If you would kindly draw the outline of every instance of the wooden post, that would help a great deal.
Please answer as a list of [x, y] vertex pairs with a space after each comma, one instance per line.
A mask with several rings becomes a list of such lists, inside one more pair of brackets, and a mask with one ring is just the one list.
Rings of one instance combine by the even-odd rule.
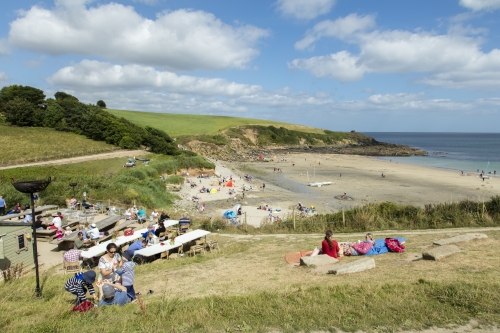
[[245, 210], [244, 215], [245, 232], [246, 230], [247, 232], [247, 213]]
[[295, 208], [294, 206], [293, 209], [293, 213], [292, 211], [293, 217], [293, 228], [295, 231], [296, 223]]
[[345, 220], [345, 215], [344, 208], [342, 205], [342, 212], [343, 224], [344, 229], [346, 225]]

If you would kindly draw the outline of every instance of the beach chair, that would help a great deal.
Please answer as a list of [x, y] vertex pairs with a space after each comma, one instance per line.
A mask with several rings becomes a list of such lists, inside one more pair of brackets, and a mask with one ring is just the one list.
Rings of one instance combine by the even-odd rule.
[[67, 262], [63, 263], [63, 268], [65, 272], [65, 274], [70, 273], [78, 272], [82, 272], [82, 268], [79, 261], [75, 261], [77, 262]]

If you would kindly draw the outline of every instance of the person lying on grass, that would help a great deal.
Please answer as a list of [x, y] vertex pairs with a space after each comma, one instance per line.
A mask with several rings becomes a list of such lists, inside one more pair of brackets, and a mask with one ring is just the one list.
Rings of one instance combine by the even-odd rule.
[[75, 305], [79, 305], [86, 300], [86, 296], [87, 290], [97, 301], [97, 295], [96, 295], [92, 284], [95, 282], [96, 273], [92, 270], [82, 273], [75, 273], [75, 275], [69, 279], [67, 281], [65, 285], [65, 290], [77, 296], [76, 297]]
[[119, 284], [113, 284], [106, 280], [96, 283], [99, 289], [99, 301], [98, 306], [102, 306], [117, 305], [122, 306], [125, 304], [130, 302], [130, 298], [127, 295], [126, 288]]

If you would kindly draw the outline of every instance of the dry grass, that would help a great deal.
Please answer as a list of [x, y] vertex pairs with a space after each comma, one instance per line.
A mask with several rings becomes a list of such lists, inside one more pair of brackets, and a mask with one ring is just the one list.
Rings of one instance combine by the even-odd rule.
[[[240, 331], [267, 332], [274, 330], [286, 332], [342, 329], [348, 331], [362, 330], [391, 332], [397, 329], [422, 329], [433, 325], [462, 324], [474, 319], [482, 325], [498, 323], [500, 311], [500, 287], [497, 281], [500, 231], [490, 231], [486, 240], [459, 244], [463, 252], [437, 262], [415, 260], [424, 248], [431, 246], [432, 241], [457, 234], [455, 229], [443, 234], [407, 235], [407, 252], [402, 254], [389, 253], [375, 257], [377, 268], [365, 272], [342, 276], [315, 274], [314, 269], [290, 266], [282, 259], [285, 253], [308, 249], [319, 246], [322, 239], [321, 235], [229, 235], [220, 237], [222, 251], [179, 260], [157, 261], [136, 268], [136, 290], [144, 292], [152, 288], [156, 293], [142, 297], [148, 308], [144, 314], [136, 303], [120, 308], [100, 308], [89, 314], [69, 314], [71, 295], [62, 289], [66, 276], [47, 276], [43, 284], [44, 300], [33, 301], [32, 295], [33, 279], [29, 278], [0, 287], [1, 311], [0, 327], [14, 331], [30, 330], [38, 332], [79, 331], [77, 320], [85, 320], [91, 329], [109, 332], [138, 331], [209, 332], [235, 332]], [[358, 236], [337, 236], [338, 240], [357, 240]], [[357, 258], [345, 258], [345, 263]], [[15, 297], [11, 292], [14, 288], [17, 292]]]

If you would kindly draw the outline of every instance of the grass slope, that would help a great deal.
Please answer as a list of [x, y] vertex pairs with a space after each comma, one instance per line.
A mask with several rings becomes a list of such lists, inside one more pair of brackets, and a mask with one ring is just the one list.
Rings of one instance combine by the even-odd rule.
[[0, 147], [2, 147], [2, 153], [0, 156], [0, 165], [10, 165], [22, 163], [55, 159], [94, 154], [115, 150], [120, 148], [103, 142], [94, 141], [83, 136], [66, 132], [61, 132], [46, 128], [16, 127], [5, 125], [0, 125]]
[[118, 117], [122, 117], [138, 125], [145, 126], [149, 126], [163, 130], [173, 137], [189, 135], [215, 134], [220, 130], [224, 130], [231, 127], [246, 125], [267, 125], [282, 126], [287, 128], [311, 132], [322, 132], [322, 130], [312, 128], [304, 126], [275, 121], [221, 116], [158, 113], [107, 109], [110, 113]]
[[[0, 282], [0, 326], [4, 331], [57, 332], [81, 332], [82, 326], [75, 323], [82, 321], [89, 330], [103, 332], [292, 332], [326, 331], [335, 332], [337, 328], [346, 331], [391, 332], [467, 323], [474, 319], [483, 328], [498, 324], [500, 312], [500, 285], [497, 278], [500, 271], [498, 264], [498, 243], [500, 231], [488, 231], [489, 239], [459, 244], [462, 252], [438, 262], [414, 260], [416, 255], [431, 246], [433, 240], [450, 236], [445, 234], [425, 235], [407, 235], [407, 253], [391, 253], [375, 256], [376, 268], [360, 273], [336, 276], [323, 274], [313, 274], [311, 268], [289, 266], [283, 259], [283, 253], [312, 248], [321, 244], [322, 235], [290, 235], [283, 237], [220, 237], [221, 251], [175, 260], [160, 260], [136, 267], [135, 290], [143, 292], [153, 288], [155, 294], [143, 296], [144, 306], [129, 304], [122, 307], [98, 308], [87, 314], [69, 314], [73, 296], [64, 290], [64, 283], [69, 275], [52, 275], [60, 271], [60, 266], [42, 275], [43, 299], [33, 298], [34, 275], [4, 285]], [[360, 235], [337, 235], [339, 240], [356, 240]], [[350, 262], [357, 258], [345, 258], [343, 262]]]

